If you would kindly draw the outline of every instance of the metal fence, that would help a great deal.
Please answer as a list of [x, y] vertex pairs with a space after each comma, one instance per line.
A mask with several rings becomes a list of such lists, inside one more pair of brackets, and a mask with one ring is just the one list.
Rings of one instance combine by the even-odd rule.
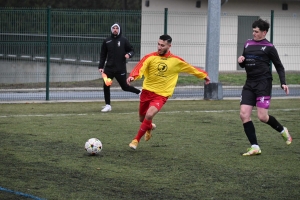
[[[97, 68], [99, 61], [100, 49], [103, 39], [110, 35], [110, 26], [117, 21], [121, 24], [123, 33], [134, 47], [136, 55], [128, 62], [129, 70], [144, 54], [156, 49], [156, 38], [166, 30], [176, 39], [173, 45], [174, 52], [180, 55], [193, 65], [205, 68], [205, 63], [206, 13], [191, 13], [169, 12], [167, 16], [165, 12], [145, 13], [138, 11], [111, 11], [89, 10], [39, 9], [0, 8], [0, 86], [0, 101], [35, 100], [103, 100], [102, 83]], [[299, 70], [298, 65], [300, 61], [300, 22], [299, 17], [291, 16], [275, 16], [275, 28], [277, 20], [278, 22], [274, 37], [278, 48], [282, 49], [283, 63], [287, 62], [289, 70]], [[219, 71], [236, 71], [237, 44], [236, 40], [237, 35], [231, 31], [236, 29], [232, 22], [237, 22], [238, 14], [226, 14], [221, 18], [220, 62], [223, 68]], [[176, 88], [173, 98], [203, 98], [203, 86], [187, 86]], [[240, 97], [241, 86], [231, 87], [223, 85], [223, 97]], [[138, 98], [134, 94], [123, 92], [117, 86], [112, 93], [112, 98], [120, 99]], [[299, 87], [294, 87], [293, 94], [300, 95]], [[288, 36], [283, 30], [292, 29]], [[264, 13], [265, 18], [270, 19], [271, 15]], [[282, 95], [274, 90], [274, 96]], [[162, 20], [166, 15], [169, 20]], [[280, 27], [284, 23], [284, 28]], [[288, 37], [288, 41], [284, 39]]]

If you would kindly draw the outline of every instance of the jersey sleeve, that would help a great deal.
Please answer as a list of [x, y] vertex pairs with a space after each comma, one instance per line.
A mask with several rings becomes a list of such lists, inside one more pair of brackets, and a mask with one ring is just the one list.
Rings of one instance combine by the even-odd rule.
[[[245, 59], [242, 63], [238, 63], [241, 68], [245, 68]], [[242, 56], [246, 57], [245, 56], [245, 48], [246, 42], [244, 45]]]
[[125, 37], [125, 49], [126, 53], [130, 56], [131, 59], [134, 55], [134, 48], [133, 47], [127, 39]]
[[187, 73], [188, 73], [197, 77], [197, 78], [204, 79], [208, 76], [207, 72], [203, 70], [200, 68], [196, 67], [184, 62], [184, 64], [182, 66], [182, 72]]
[[107, 57], [107, 53], [106, 40], [104, 40], [101, 47], [100, 59], [98, 68], [101, 69], [105, 68], [104, 67], [105, 62]]
[[208, 75], [206, 71], [194, 66], [193, 66], [185, 61], [185, 60], [178, 56], [172, 55], [175, 59], [178, 59], [178, 61], [180, 64], [180, 70], [181, 70], [180, 72], [186, 73], [196, 76], [196, 77], [201, 79], [205, 79]]
[[141, 79], [144, 73], [144, 72], [149, 64], [151, 60], [151, 56], [154, 56], [155, 53], [150, 53], [152, 54], [149, 54], [143, 57], [133, 69], [130, 74], [129, 76], [133, 77], [135, 79], [133, 80]]
[[270, 58], [276, 69], [277, 73], [278, 73], [281, 84], [282, 85], [286, 85], [285, 74], [285, 70], [283, 65], [280, 59], [277, 51], [275, 47], [273, 45], [273, 47], [270, 52]]

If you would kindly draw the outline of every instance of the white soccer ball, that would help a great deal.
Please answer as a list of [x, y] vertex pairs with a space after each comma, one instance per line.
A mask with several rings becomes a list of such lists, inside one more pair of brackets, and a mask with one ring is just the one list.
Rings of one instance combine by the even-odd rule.
[[96, 138], [91, 138], [87, 140], [85, 144], [85, 149], [90, 155], [94, 155], [99, 153], [102, 149], [102, 144], [100, 140]]

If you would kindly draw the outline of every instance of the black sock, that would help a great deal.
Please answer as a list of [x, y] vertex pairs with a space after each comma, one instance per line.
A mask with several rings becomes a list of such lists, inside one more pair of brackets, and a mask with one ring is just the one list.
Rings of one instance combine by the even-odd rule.
[[247, 122], [243, 124], [245, 133], [246, 133], [246, 137], [247, 136], [249, 141], [251, 144], [252, 145], [258, 145], [256, 136], [255, 129], [254, 125], [252, 121], [248, 121], [250, 122]]
[[284, 129], [283, 127], [273, 116], [269, 115], [269, 119], [267, 123], [269, 125], [274, 129], [279, 132], [280, 132]]

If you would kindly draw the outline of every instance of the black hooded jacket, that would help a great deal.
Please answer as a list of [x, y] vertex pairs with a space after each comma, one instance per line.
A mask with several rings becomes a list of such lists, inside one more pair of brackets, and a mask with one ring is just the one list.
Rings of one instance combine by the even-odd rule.
[[[104, 68], [104, 72], [109, 71], [113, 73], [122, 73], [127, 72], [126, 65], [126, 60], [125, 56], [127, 53], [130, 57], [130, 58], [134, 55], [134, 51], [133, 47], [126, 38], [122, 36], [122, 30], [119, 24], [115, 23], [111, 28], [111, 36], [105, 39], [102, 44], [101, 49], [99, 67], [98, 65], [99, 70]], [[119, 26], [119, 33], [117, 36], [113, 35], [112, 31], [112, 27], [117, 26], [115, 25]], [[106, 60], [106, 65], [105, 63]]]

